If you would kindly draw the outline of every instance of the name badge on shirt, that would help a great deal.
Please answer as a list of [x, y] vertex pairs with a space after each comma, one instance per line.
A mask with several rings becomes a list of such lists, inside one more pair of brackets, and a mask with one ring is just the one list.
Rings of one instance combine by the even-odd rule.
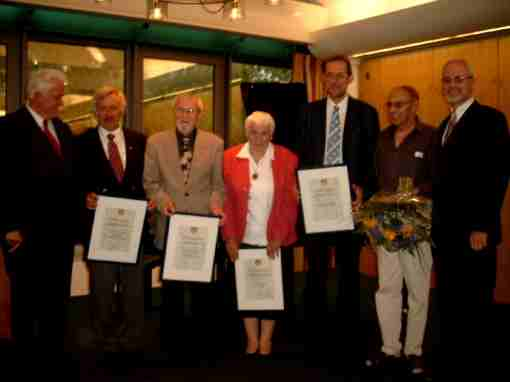
[[416, 151], [414, 154], [415, 158], [418, 158], [423, 159], [424, 155], [424, 153], [420, 151]]

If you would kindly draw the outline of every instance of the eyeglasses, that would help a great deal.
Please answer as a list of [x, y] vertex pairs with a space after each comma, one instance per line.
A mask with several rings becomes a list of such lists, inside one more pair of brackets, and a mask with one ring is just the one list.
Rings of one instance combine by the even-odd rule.
[[407, 101], [397, 101], [393, 102], [389, 101], [385, 103], [385, 106], [389, 109], [393, 107], [399, 109], [411, 103], [413, 101], [409, 100]]
[[346, 73], [331, 73], [329, 72], [324, 75], [326, 80], [329, 81], [335, 81], [345, 80], [349, 78], [350, 76]]
[[176, 113], [184, 114], [185, 115], [190, 115], [199, 111], [198, 110], [197, 108], [188, 108], [178, 107], [175, 109]]
[[464, 76], [445, 77], [444, 76], [441, 80], [444, 85], [448, 85], [453, 83], [457, 84], [461, 84], [465, 81], [469, 79], [471, 79], [474, 77], [471, 75], [462, 75]]

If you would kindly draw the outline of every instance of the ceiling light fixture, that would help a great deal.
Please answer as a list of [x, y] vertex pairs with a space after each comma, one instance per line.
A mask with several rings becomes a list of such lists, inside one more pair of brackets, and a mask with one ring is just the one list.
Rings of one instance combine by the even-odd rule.
[[282, 0], [265, 0], [265, 4], [271, 6], [278, 6], [282, 4]]
[[243, 19], [245, 16], [242, 0], [147, 0], [148, 9], [147, 10], [148, 19], [160, 20], [165, 19], [168, 13], [168, 4], [178, 5], [182, 6], [187, 5], [201, 6], [207, 13], [216, 14], [222, 13], [224, 18], [234, 21]]

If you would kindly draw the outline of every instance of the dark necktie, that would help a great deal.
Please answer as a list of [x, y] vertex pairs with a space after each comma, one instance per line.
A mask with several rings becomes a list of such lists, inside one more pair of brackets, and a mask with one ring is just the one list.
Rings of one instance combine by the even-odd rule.
[[115, 175], [115, 176], [119, 183], [121, 183], [124, 175], [124, 171], [122, 162], [118, 148], [114, 140], [115, 137], [114, 134], [108, 134], [108, 150], [110, 163]]
[[452, 113], [447, 125], [447, 126], [442, 139], [442, 145], [444, 145], [446, 144], [454, 129], [457, 122], [457, 118], [455, 113]]
[[51, 132], [48, 127], [48, 120], [45, 119], [43, 122], [43, 131], [45, 134], [54, 151], [58, 156], [62, 157], [61, 149], [60, 144], [57, 139]]

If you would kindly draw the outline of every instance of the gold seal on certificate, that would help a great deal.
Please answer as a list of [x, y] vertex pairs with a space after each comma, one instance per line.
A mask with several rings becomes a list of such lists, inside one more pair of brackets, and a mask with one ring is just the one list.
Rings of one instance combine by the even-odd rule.
[[235, 268], [236, 290], [238, 306], [238, 310], [284, 310], [284, 305], [282, 276], [281, 255], [280, 250], [277, 254], [274, 259], [268, 258], [266, 249], [247, 249], [239, 251], [239, 256], [235, 263]]
[[197, 215], [179, 214], [175, 214], [170, 217], [169, 222], [165, 256], [162, 272], [162, 280], [171, 280], [205, 282], [210, 282], [212, 278], [212, 271], [218, 233], [219, 221], [219, 217]]
[[304, 220], [305, 229], [306, 233], [315, 233], [354, 230], [354, 225], [352, 211], [350, 187], [347, 166], [333, 166], [329, 167], [310, 169], [304, 169], [298, 170], [298, 176]]
[[89, 249], [87, 257], [88, 260], [120, 263], [129, 264], [137, 264], [139, 249], [147, 207], [147, 202], [143, 200], [136, 200], [103, 196], [99, 196], [94, 218]]

